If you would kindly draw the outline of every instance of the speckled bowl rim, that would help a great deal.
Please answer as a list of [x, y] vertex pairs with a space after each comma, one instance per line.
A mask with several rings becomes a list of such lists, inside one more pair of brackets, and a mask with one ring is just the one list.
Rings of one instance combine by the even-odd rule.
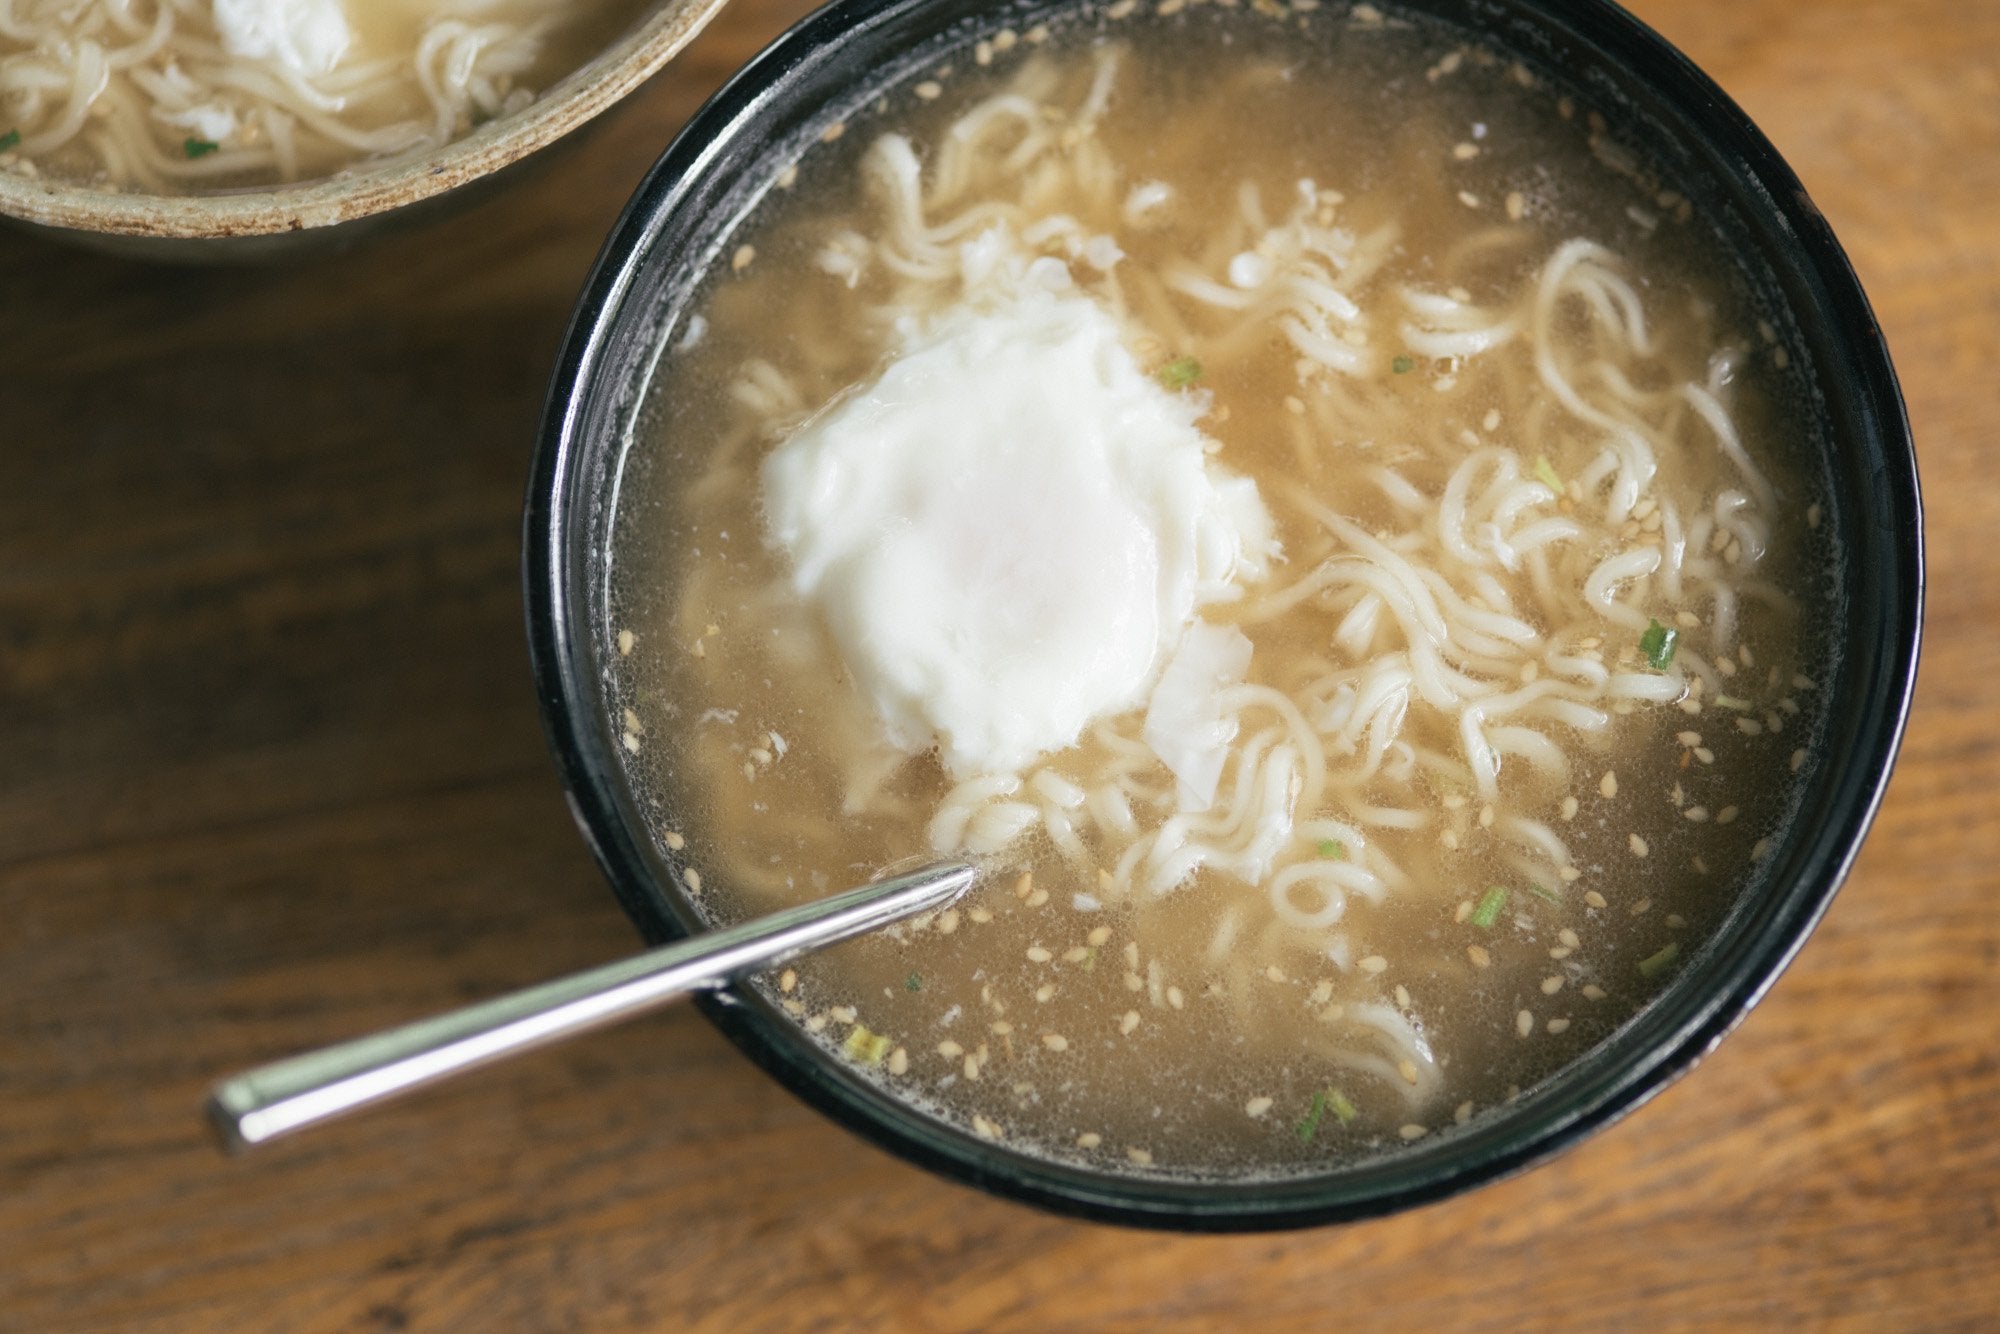
[[499, 171], [576, 130], [629, 94], [689, 43], [728, 0], [660, 0], [651, 13], [610, 46], [550, 87], [530, 106], [490, 122], [443, 146], [349, 169], [325, 178], [270, 188], [171, 196], [111, 191], [0, 170], [0, 215], [47, 227], [107, 235], [185, 240], [267, 235], [323, 228], [395, 210], [442, 194]]
[[[1840, 245], [1791, 169], [1743, 111], [1673, 46], [1609, 0], [1409, 0], [1413, 7], [1486, 32], [1502, 45], [1558, 64], [1568, 85], [1617, 103], [1686, 160], [1677, 171], [1714, 173], [1700, 193], [1730, 218], [1724, 227], [1784, 295], [1787, 339], [1812, 357], [1814, 391], [1823, 394], [1830, 505], [1841, 541], [1842, 652], [1819, 682], [1831, 702], [1819, 753], [1808, 764], [1797, 811], [1716, 935], [1685, 958], [1663, 992], [1601, 1042], [1502, 1110], [1380, 1155], [1280, 1180], [1196, 1180], [1119, 1172], [1033, 1155], [936, 1119], [820, 1046], [757, 987], [734, 987], [699, 1000], [708, 1017], [754, 1062], [827, 1117], [895, 1154], [956, 1181], [1064, 1214], [1136, 1227], [1236, 1233], [1356, 1221], [1423, 1205], [1525, 1171], [1628, 1115], [1687, 1072], [1747, 1016], [1803, 946], [1852, 866], [1883, 796], [1906, 725], [1918, 666], [1925, 579], [1920, 488], [1907, 414], [1882, 330]], [[623, 769], [610, 679], [617, 650], [608, 621], [608, 554], [598, 541], [617, 505], [618, 458], [642, 398], [633, 368], [657, 346], [707, 266], [723, 262], [753, 190], [741, 182], [816, 140], [824, 124], [865, 106], [899, 69], [926, 68], [950, 33], [1070, 7], [1071, 0], [838, 0], [787, 32], [693, 117], [649, 174], [613, 230], [582, 293], [551, 384], [525, 513], [523, 574], [529, 645], [542, 712], [572, 814], [621, 904], [649, 942], [704, 930], [701, 913], [676, 886], [688, 854], [663, 849]]]

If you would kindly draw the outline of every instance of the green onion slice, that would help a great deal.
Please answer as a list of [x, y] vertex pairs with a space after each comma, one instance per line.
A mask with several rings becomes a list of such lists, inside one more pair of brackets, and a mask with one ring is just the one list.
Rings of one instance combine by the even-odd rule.
[[189, 159], [197, 159], [219, 150], [221, 145], [216, 142], [193, 137], [189, 137], [184, 140], [183, 145], [185, 156]]
[[1489, 888], [1481, 898], [1470, 918], [1472, 924], [1481, 928], [1490, 928], [1495, 925], [1507, 902], [1509, 892], [1503, 887], [1495, 886]]
[[1327, 1095], [1325, 1091], [1316, 1092], [1310, 1109], [1296, 1127], [1296, 1132], [1302, 1143], [1310, 1143], [1316, 1133], [1327, 1106]]
[[1642, 975], [1649, 978], [1657, 975], [1674, 963], [1679, 953], [1679, 944], [1670, 942], [1654, 954], [1641, 961], [1638, 966]]
[[1158, 371], [1158, 377], [1165, 388], [1172, 389], [1183, 389], [1195, 383], [1202, 375], [1202, 364], [1194, 357], [1181, 357], [1170, 362]]
[[1558, 497], [1564, 493], [1563, 483], [1545, 455], [1537, 455], [1532, 470], [1534, 477], [1550, 488]]
[[1656, 620], [1649, 620], [1648, 626], [1639, 640], [1639, 647], [1651, 667], [1656, 670], [1664, 670], [1672, 661], [1676, 650], [1679, 632], [1662, 624]]
[[1346, 860], [1346, 850], [1340, 841], [1332, 839], [1318, 841], [1317, 850], [1321, 857], [1336, 860]]

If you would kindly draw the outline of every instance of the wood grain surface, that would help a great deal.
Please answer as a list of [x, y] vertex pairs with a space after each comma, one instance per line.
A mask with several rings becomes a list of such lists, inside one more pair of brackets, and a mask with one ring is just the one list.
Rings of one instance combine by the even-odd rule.
[[1902, 763], [1867, 851], [1824, 925], [1764, 1005], [1697, 1072], [1617, 1127], [1530, 1174], [1402, 1217], [1338, 1229], [1248, 1238], [1170, 1238], [1062, 1221], [934, 1179], [848, 1137], [774, 1087], [686, 1008], [467, 1079], [461, 1084], [235, 1161], [214, 1151], [197, 1114], [207, 1084], [236, 1068], [624, 953], [635, 943], [570, 825], [544, 749], [525, 666], [517, 577], [519, 500], [544, 383], [573, 298], [614, 212], [671, 133], [723, 77], [803, 10], [800, 0], [736, 0], [706, 36], [575, 150], [509, 192], [439, 224], [289, 268], [209, 272], [141, 267], [5, 232], [0, 250], [0, 1323], [11, 1329], [400, 1330], [1931, 1328], [2000, 1327], [2000, 487], [1992, 483], [2000, 338], [2000, 5], [1886, 0], [1645, 0], [1636, 7], [1734, 94], [1788, 156], [1852, 253], [1903, 372], [1927, 488], [1933, 585], [1919, 700]]

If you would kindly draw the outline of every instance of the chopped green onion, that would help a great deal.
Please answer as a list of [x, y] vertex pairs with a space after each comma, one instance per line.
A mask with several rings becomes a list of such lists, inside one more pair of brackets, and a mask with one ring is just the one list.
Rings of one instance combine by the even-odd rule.
[[1545, 455], [1537, 455], [1532, 470], [1536, 479], [1542, 482], [1558, 495], [1562, 494], [1564, 490], [1563, 483]]
[[1158, 378], [1167, 389], [1183, 389], [1193, 384], [1200, 378], [1202, 371], [1201, 363], [1194, 357], [1181, 357], [1165, 365], [1158, 373]]
[[1343, 1125], [1351, 1124], [1358, 1114], [1358, 1110], [1340, 1090], [1330, 1090], [1328, 1096], [1328, 1105]]
[[1679, 953], [1679, 943], [1669, 943], [1657, 952], [1640, 962], [1638, 966], [1641, 974], [1649, 978], [1655, 976], [1673, 964]]
[[863, 1025], [857, 1023], [850, 1031], [843, 1042], [843, 1050], [851, 1057], [870, 1065], [879, 1065], [888, 1054], [893, 1044], [888, 1036], [873, 1033]]
[[1310, 1143], [1314, 1137], [1327, 1106], [1327, 1095], [1325, 1091], [1315, 1093], [1310, 1109], [1296, 1127], [1296, 1132], [1302, 1143]]
[[1399, 375], [1407, 373], [1415, 368], [1415, 359], [1407, 355], [1399, 355], [1394, 357], [1391, 363], [1392, 372]]
[[1672, 661], [1676, 650], [1679, 632], [1663, 625], [1656, 620], [1649, 620], [1649, 624], [1639, 641], [1639, 647], [1650, 665], [1656, 670], [1664, 670]]
[[1749, 701], [1739, 698], [1724, 694], [1717, 694], [1714, 698], [1714, 702], [1719, 706], [1742, 712], [1748, 711], [1753, 707]]
[[193, 137], [189, 137], [184, 140], [183, 147], [185, 156], [190, 159], [197, 159], [219, 150], [221, 145], [216, 142]]
[[1341, 841], [1330, 839], [1318, 841], [1317, 850], [1321, 857], [1336, 860], [1346, 860], [1346, 851]]
[[1530, 893], [1551, 903], [1560, 905], [1562, 901], [1559, 895], [1547, 888], [1538, 884], [1530, 883], [1527, 887]]
[[906, 990], [913, 993], [922, 990], [921, 976], [916, 972], [912, 972], [905, 978], [904, 985]]
[[1495, 925], [1508, 900], [1508, 891], [1503, 887], [1495, 886], [1489, 888], [1482, 897], [1471, 916], [1470, 920], [1472, 924], [1481, 928], [1490, 928]]
[[21, 134], [17, 127], [7, 131], [4, 135], [0, 135], [0, 154], [14, 149], [21, 141]]
[[1094, 970], [1094, 966], [1100, 947], [1094, 945], [1088, 947], [1086, 954], [1082, 962], [1084, 972], [1090, 972]]

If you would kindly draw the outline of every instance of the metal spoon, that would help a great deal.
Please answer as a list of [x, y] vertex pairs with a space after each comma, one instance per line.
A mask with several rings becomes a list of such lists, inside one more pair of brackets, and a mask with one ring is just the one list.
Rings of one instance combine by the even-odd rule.
[[976, 878], [973, 866], [946, 862], [664, 947], [423, 1020], [265, 1065], [217, 1084], [210, 1097], [207, 1112], [232, 1151], [256, 1145], [455, 1075], [468, 1069], [650, 1011], [691, 991], [718, 988], [742, 976], [955, 900]]

